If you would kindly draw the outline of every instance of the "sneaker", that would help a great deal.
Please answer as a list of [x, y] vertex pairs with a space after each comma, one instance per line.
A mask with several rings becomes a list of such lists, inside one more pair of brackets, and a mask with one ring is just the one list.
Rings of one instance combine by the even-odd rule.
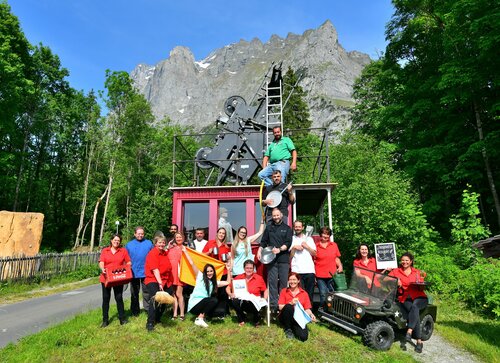
[[286, 329], [285, 331], [285, 335], [287, 339], [293, 339], [294, 337], [293, 331], [290, 329]]
[[423, 343], [417, 343], [415, 347], [415, 352], [420, 353], [422, 353], [423, 347]]
[[109, 325], [109, 321], [103, 321], [100, 327], [103, 328], [107, 327]]
[[120, 321], [120, 325], [124, 325], [128, 323], [129, 321], [127, 319], [123, 319], [121, 320]]
[[412, 342], [412, 337], [410, 333], [406, 333], [405, 340], [408, 342]]
[[194, 324], [201, 327], [206, 328], [208, 328], [208, 324], [206, 323], [204, 319], [200, 318], [196, 318]]
[[245, 322], [243, 321], [239, 323], [239, 326], [242, 327], [245, 325]]
[[179, 319], [180, 321], [184, 321], [185, 319], [185, 317], [184, 316], [180, 316]]
[[154, 329], [154, 324], [150, 323], [147, 323], [146, 326], [146, 328], [148, 332], [152, 332]]

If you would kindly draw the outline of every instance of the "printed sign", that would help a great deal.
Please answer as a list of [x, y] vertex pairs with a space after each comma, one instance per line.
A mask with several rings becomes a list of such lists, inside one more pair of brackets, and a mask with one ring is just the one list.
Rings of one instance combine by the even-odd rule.
[[236, 280], [233, 280], [233, 290], [236, 298], [240, 298], [244, 297], [249, 294], [248, 293], [247, 289], [246, 280], [244, 279], [240, 279]]
[[375, 253], [377, 269], [381, 269], [396, 268], [398, 267], [395, 243], [382, 243], [380, 244], [375, 244]]

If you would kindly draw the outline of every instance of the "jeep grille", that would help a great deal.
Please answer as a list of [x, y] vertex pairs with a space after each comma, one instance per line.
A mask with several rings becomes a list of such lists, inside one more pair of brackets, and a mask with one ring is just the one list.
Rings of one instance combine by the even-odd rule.
[[339, 315], [348, 319], [352, 320], [356, 320], [355, 315], [355, 305], [354, 303], [335, 296], [332, 302], [332, 309], [334, 313], [334, 314]]

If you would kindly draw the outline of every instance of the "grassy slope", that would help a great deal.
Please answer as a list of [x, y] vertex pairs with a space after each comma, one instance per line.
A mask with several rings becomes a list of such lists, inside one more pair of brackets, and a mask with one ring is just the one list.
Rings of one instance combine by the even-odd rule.
[[[346, 333], [334, 331], [325, 326], [316, 324], [310, 327], [310, 339], [304, 343], [294, 340], [286, 340], [281, 329], [273, 323], [270, 328], [264, 326], [257, 328], [248, 325], [241, 328], [232, 319], [227, 319], [223, 322], [213, 322], [208, 330], [196, 327], [190, 319], [183, 322], [164, 319], [152, 334], [145, 331], [146, 315], [131, 319], [129, 324], [121, 327], [115, 317], [110, 326], [104, 329], [99, 328], [100, 309], [78, 317], [34, 335], [23, 338], [17, 345], [11, 344], [0, 351], [3, 362], [89, 362], [110, 362], [179, 361], [188, 362], [213, 361], [238, 362], [403, 362], [413, 362], [412, 357], [401, 351], [398, 344], [394, 344], [389, 352], [372, 351], [363, 345], [359, 336], [352, 336]], [[116, 310], [113, 306], [110, 314], [116, 314]]]
[[98, 283], [98, 277], [93, 277], [82, 280], [75, 280], [71, 278], [54, 278], [50, 280], [34, 284], [32, 283], [6, 283], [0, 284], [0, 305], [13, 303], [33, 298], [45, 296], [61, 292], [80, 288]]
[[464, 305], [451, 300], [435, 299], [438, 306], [438, 314], [437, 318], [436, 331], [448, 341], [457, 346], [470, 352], [485, 362], [500, 362], [500, 349], [499, 344], [500, 338], [500, 320], [495, 320], [487, 319], [477, 315], [466, 309]]

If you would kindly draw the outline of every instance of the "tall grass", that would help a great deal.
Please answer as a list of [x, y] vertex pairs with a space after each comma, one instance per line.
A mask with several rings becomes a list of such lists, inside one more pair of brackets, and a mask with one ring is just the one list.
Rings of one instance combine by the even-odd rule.
[[28, 281], [10, 281], [0, 282], [0, 304], [12, 303], [23, 300], [36, 297], [44, 296], [73, 288], [78, 288], [97, 283], [100, 271], [97, 265], [88, 265], [71, 272], [64, 274], [53, 276], [49, 278], [33, 278]]
[[107, 328], [99, 328], [101, 318], [99, 309], [77, 317], [39, 333], [22, 339], [18, 344], [11, 344], [0, 351], [3, 362], [184, 362], [338, 362], [413, 362], [412, 357], [401, 351], [397, 343], [387, 352], [372, 351], [363, 345], [359, 336], [352, 336], [344, 332], [337, 332], [326, 326], [318, 324], [310, 326], [310, 336], [307, 342], [286, 339], [281, 328], [273, 323], [270, 328], [263, 326], [257, 328], [250, 326], [239, 327], [235, 319], [229, 318], [221, 322], [211, 322], [208, 330], [194, 326], [192, 318], [185, 321], [172, 321], [164, 317], [161, 324], [156, 326], [155, 332], [148, 333], [145, 328], [146, 318], [145, 314], [131, 319], [129, 324], [120, 327], [114, 306], [111, 310], [111, 316], [115, 316]]

